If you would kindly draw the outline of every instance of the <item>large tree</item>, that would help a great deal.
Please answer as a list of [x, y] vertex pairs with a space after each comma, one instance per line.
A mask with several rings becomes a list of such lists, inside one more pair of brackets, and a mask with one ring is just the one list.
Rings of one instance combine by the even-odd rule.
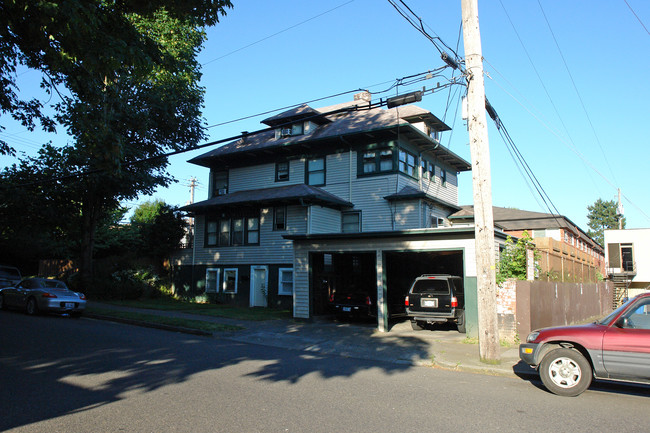
[[171, 206], [160, 200], [154, 200], [140, 204], [135, 210], [131, 218], [131, 223], [134, 227], [139, 239], [139, 250], [140, 255], [149, 257], [157, 260], [159, 268], [162, 268], [162, 263], [172, 252], [178, 248], [182, 239], [185, 234], [186, 223], [182, 216], [176, 207]]
[[[56, 182], [74, 182], [74, 197], [81, 220], [81, 242], [80, 265], [83, 277], [87, 280], [92, 276], [92, 255], [97, 224], [104, 216], [117, 208], [119, 201], [151, 193], [159, 186], [166, 186], [173, 180], [166, 171], [168, 162], [164, 153], [192, 147], [205, 138], [200, 115], [205, 90], [198, 85], [201, 70], [195, 58], [205, 38], [204, 26], [214, 24], [231, 4], [229, 0], [169, 0], [149, 1], [69, 0], [58, 2], [22, 0], [0, 3], [0, 80], [3, 85], [0, 96], [0, 108], [32, 129], [38, 119], [47, 129], [54, 126], [52, 120], [43, 115], [42, 105], [37, 101], [20, 101], [15, 85], [16, 67], [21, 64], [42, 72], [44, 89], [58, 94], [60, 101], [54, 106], [56, 119], [75, 141], [62, 154], [67, 172], [78, 171], [80, 176], [40, 180], [44, 190]], [[0, 152], [11, 150], [0, 144]]]
[[[617, 208], [617, 204], [615, 200], [605, 201], [599, 198], [595, 201], [593, 205], [588, 205], [587, 223], [589, 228], [588, 232], [589, 236], [601, 245], [604, 245], [604, 230], [609, 229], [617, 229], [619, 226], [619, 218]], [[625, 219], [623, 218], [622, 223], [622, 227], [625, 228]]]

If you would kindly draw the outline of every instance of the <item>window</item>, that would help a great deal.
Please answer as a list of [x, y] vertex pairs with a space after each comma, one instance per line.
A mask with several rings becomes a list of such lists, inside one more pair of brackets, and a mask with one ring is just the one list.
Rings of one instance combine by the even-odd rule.
[[365, 152], [363, 156], [363, 173], [371, 173], [377, 171], [377, 152]]
[[416, 177], [416, 157], [412, 154], [403, 150], [400, 150], [398, 156], [398, 165], [399, 171], [408, 175], [412, 177]]
[[291, 135], [302, 135], [304, 132], [304, 126], [302, 122], [301, 123], [297, 123], [292, 125], [291, 128]]
[[214, 293], [218, 292], [219, 273], [219, 269], [213, 268], [206, 269], [206, 274], [205, 293]]
[[447, 175], [446, 170], [442, 169], [440, 171], [441, 184], [444, 186], [446, 185], [447, 179]]
[[435, 182], [435, 165], [430, 162], [428, 162], [427, 165], [428, 174], [428, 178], [432, 181]]
[[354, 211], [352, 212], [342, 212], [342, 232], [347, 233], [361, 232], [361, 211]]
[[213, 246], [217, 245], [217, 231], [218, 225], [217, 221], [208, 221], [207, 225], [206, 234], [206, 245], [209, 246]]
[[224, 269], [223, 288], [223, 293], [237, 293], [238, 269], [235, 268], [231, 269]]
[[252, 245], [253, 244], [259, 244], [259, 236], [260, 232], [259, 223], [259, 218], [248, 218], [247, 221], [246, 240], [246, 244]]
[[260, 221], [259, 216], [231, 218], [225, 217], [218, 219], [208, 220], [206, 224], [206, 233], [205, 246], [215, 246], [224, 247], [236, 245], [258, 245], [260, 241]]
[[244, 219], [242, 218], [232, 219], [232, 245], [242, 245], [244, 240]]
[[274, 211], [273, 230], [278, 231], [286, 230], [286, 207], [275, 207]]
[[386, 149], [382, 150], [369, 150], [361, 153], [361, 163], [358, 169], [360, 173], [367, 174], [381, 172], [388, 172], [393, 171], [393, 153], [391, 149]]
[[278, 294], [281, 295], [293, 295], [293, 268], [280, 268], [279, 271]]
[[427, 169], [427, 161], [423, 160], [422, 159], [420, 164], [421, 168], [421, 175], [423, 179], [428, 179], [429, 177], [429, 173]]
[[388, 150], [381, 150], [380, 153], [380, 171], [384, 172], [387, 171], [392, 171], [393, 169], [393, 153], [391, 149], [386, 149]]
[[212, 172], [212, 196], [217, 196], [227, 194], [228, 190], [228, 171], [220, 171], [218, 172]]
[[325, 158], [315, 158], [307, 161], [306, 180], [307, 185], [325, 185]]
[[282, 161], [284, 162], [280, 162], [276, 163], [276, 175], [275, 180], [276, 182], [283, 181], [288, 181], [289, 179], [289, 162], [287, 161]]
[[219, 240], [219, 246], [229, 246], [230, 244], [230, 220], [228, 219], [224, 219], [220, 221]]

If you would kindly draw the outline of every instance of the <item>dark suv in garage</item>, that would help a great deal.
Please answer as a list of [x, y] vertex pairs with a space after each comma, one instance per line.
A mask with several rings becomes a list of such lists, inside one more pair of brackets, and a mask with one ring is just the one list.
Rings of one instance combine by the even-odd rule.
[[444, 274], [425, 274], [415, 279], [405, 299], [406, 314], [410, 319], [413, 330], [420, 330], [427, 324], [450, 322], [455, 322], [459, 332], [466, 333], [465, 323], [464, 294], [463, 281], [461, 277]]

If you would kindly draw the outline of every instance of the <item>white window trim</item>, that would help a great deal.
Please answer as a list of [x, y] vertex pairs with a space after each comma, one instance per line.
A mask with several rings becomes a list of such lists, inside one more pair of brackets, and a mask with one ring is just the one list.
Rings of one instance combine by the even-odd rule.
[[[283, 296], [293, 296], [294, 279], [293, 278], [294, 274], [293, 273], [293, 268], [279, 268], [278, 277], [278, 295]], [[282, 291], [282, 276], [283, 272], [291, 272], [292, 274], [292, 289], [291, 293], [287, 293], [286, 291]]]
[[[236, 294], [238, 291], [238, 268], [224, 268], [223, 271], [222, 288], [222, 292], [225, 293], [232, 294]], [[234, 291], [226, 291], [226, 273], [230, 271], [234, 271], [235, 273], [235, 287]]]
[[[207, 293], [218, 293], [219, 291], [220, 271], [222, 271], [218, 268], [207, 268], [206, 271], [206, 283], [204, 292]], [[214, 290], [208, 290], [208, 275], [211, 271], [212, 272], [216, 273], [216, 278]]]

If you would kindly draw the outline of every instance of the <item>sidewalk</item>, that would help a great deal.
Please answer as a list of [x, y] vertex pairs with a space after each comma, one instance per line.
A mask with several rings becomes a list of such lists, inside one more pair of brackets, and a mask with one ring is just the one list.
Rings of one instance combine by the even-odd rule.
[[[467, 343], [465, 335], [451, 329], [413, 331], [408, 321], [399, 322], [392, 325], [389, 332], [380, 333], [372, 323], [364, 322], [343, 323], [326, 320], [318, 320], [311, 322], [287, 320], [247, 321], [170, 311], [130, 308], [93, 302], [89, 304], [102, 308], [205, 321], [240, 326], [242, 330], [236, 331], [209, 333], [170, 326], [149, 325], [158, 328], [173, 331], [204, 335], [235, 341], [283, 348], [293, 350], [330, 354], [348, 357], [421, 366], [429, 366], [453, 370], [511, 377], [537, 375], [533, 369], [519, 362], [518, 346], [501, 347], [501, 362], [497, 366], [480, 362], [477, 343]], [[111, 318], [88, 313], [87, 317], [99, 319], [120, 321], [136, 325], [143, 325], [142, 323]]]

